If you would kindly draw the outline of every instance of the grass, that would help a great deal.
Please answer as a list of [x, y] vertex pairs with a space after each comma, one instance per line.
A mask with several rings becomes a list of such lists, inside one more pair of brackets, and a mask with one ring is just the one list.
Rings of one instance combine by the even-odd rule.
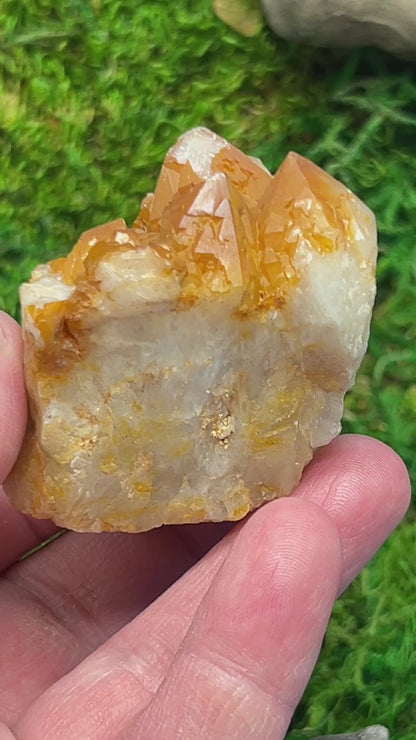
[[[265, 27], [255, 38], [243, 38], [213, 17], [209, 1], [93, 0], [20, 0], [3, 0], [0, 14], [0, 307], [18, 316], [17, 286], [37, 263], [67, 252], [82, 229], [121, 215], [131, 222], [143, 195], [152, 188], [165, 151], [180, 133], [197, 124], [207, 125], [275, 168], [289, 148], [309, 156], [357, 192], [376, 212], [380, 233], [379, 288], [369, 350], [355, 387], [347, 399], [344, 429], [374, 435], [391, 445], [406, 460], [414, 483], [416, 476], [416, 254], [416, 66], [370, 49], [344, 54], [291, 45], [275, 38]], [[336, 606], [320, 660], [288, 736], [292, 740], [304, 739], [328, 732], [340, 732], [378, 722], [388, 725], [395, 740], [412, 740], [415, 736], [416, 655], [413, 648], [416, 637], [415, 509]]]

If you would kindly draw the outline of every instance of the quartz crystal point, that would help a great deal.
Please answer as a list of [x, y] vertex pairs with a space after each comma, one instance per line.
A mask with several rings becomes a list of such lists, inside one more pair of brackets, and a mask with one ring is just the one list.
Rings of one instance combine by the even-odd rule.
[[122, 218], [85, 232], [68, 256], [37, 267], [21, 292], [26, 377], [31, 417], [21, 454], [5, 486], [16, 507], [33, 516], [51, 518], [61, 526], [83, 531], [142, 531], [167, 523], [236, 520], [270, 499], [291, 493], [314, 449], [329, 442], [340, 430], [344, 393], [350, 388], [366, 348], [375, 290], [376, 230], [373, 213], [345, 187], [303, 157], [290, 152], [273, 178], [262, 164], [202, 127], [184, 134], [166, 156], [154, 193], [145, 197], [137, 220], [128, 228]]

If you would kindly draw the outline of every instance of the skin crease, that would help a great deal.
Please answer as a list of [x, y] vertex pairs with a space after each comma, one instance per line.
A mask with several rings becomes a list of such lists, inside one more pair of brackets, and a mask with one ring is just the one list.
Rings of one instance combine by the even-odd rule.
[[[51, 523], [32, 520], [16, 512], [0, 490], [0, 692], [0, 740], [69, 740], [186, 739], [227, 737], [234, 740], [282, 738], [313, 669], [336, 595], [343, 591], [403, 517], [409, 502], [410, 489], [407, 473], [399, 457], [385, 445], [366, 437], [342, 436], [316, 454], [292, 497], [271, 502], [237, 525], [194, 525], [166, 527], [142, 535], [66, 533], [29, 559], [17, 563], [19, 557], [57, 529]], [[25, 424], [25, 406], [19, 326], [0, 311], [0, 481], [5, 478], [17, 455]]]

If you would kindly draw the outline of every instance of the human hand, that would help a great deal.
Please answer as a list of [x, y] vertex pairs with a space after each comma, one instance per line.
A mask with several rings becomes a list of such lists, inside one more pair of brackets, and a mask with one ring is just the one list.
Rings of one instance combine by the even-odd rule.
[[[18, 563], [20, 556], [57, 531], [52, 523], [31, 519], [14, 510], [0, 489], [0, 697], [0, 740], [104, 740], [249, 739], [283, 738], [293, 713], [312, 672], [335, 599], [371, 557], [404, 515], [409, 501], [409, 480], [402, 462], [388, 447], [372, 439], [345, 435], [318, 452], [293, 496], [269, 503], [236, 526], [207, 524], [164, 527], [144, 534], [83, 534], [68, 532], [32, 556]], [[18, 325], [0, 311], [0, 481], [6, 477], [18, 452], [25, 426], [25, 398], [21, 367], [21, 339]]]

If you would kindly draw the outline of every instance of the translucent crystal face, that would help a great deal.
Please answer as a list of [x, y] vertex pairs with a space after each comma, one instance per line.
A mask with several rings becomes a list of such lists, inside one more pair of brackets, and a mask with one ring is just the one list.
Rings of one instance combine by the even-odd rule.
[[154, 192], [144, 198], [139, 215], [131, 228], [121, 219], [85, 232], [68, 256], [39, 267], [21, 289], [26, 375], [32, 420], [20, 458], [5, 487], [18, 507], [37, 516], [51, 517], [64, 526], [84, 530], [118, 529], [137, 531], [164, 523], [238, 518], [272, 497], [290, 493], [315, 447], [325, 443], [339, 432], [344, 392], [350, 387], [366, 347], [375, 288], [376, 232], [373, 214], [350, 191], [303, 157], [290, 153], [273, 178], [262, 165], [204, 128], [197, 128], [182, 136], [167, 154]]

